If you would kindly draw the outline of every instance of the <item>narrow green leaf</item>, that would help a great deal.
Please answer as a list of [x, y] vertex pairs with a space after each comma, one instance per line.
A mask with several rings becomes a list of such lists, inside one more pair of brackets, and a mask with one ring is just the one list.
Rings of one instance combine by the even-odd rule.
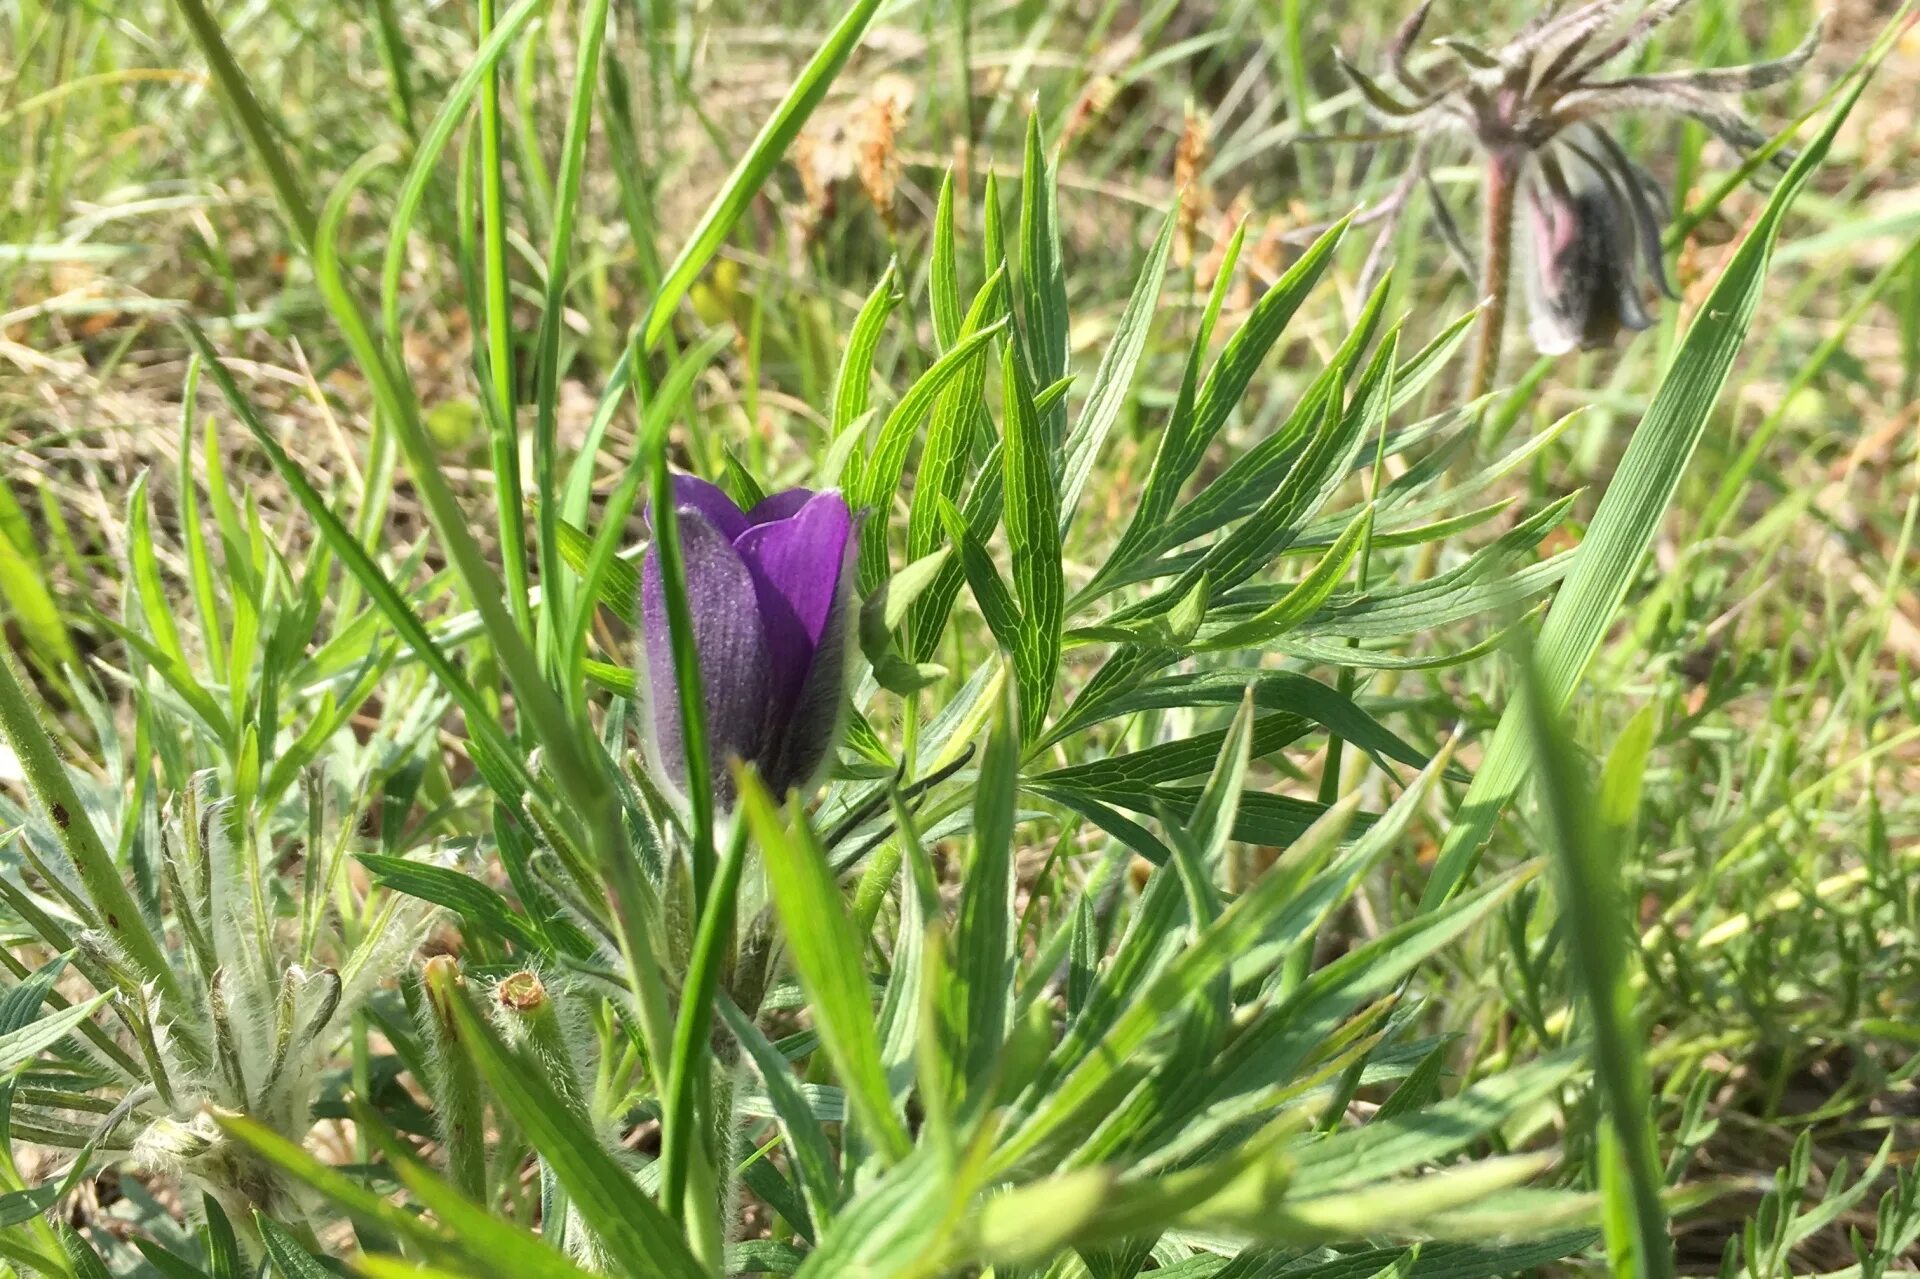
[[254, 1223], [267, 1257], [282, 1279], [332, 1279], [331, 1272], [308, 1252], [280, 1225], [256, 1209], [254, 1213]]
[[150, 528], [151, 509], [148, 488], [149, 473], [144, 471], [136, 478], [128, 496], [127, 528], [130, 580], [140, 612], [157, 647], [183, 671], [187, 668], [187, 660], [173, 616], [172, 605], [161, 577]]
[[1010, 1027], [1010, 999], [1017, 955], [1013, 834], [1020, 753], [1018, 708], [1011, 686], [1005, 686], [991, 727], [974, 792], [972, 854], [966, 866], [951, 947], [952, 991], [964, 1055], [961, 1065], [970, 1090], [981, 1089], [999, 1058]]
[[[970, 363], [942, 392], [933, 408], [916, 470], [909, 513], [907, 545], [909, 559], [917, 560], [934, 552], [940, 546], [943, 524], [940, 515], [941, 502], [958, 504], [977, 438], [990, 433], [992, 427], [980, 425], [986, 413], [983, 395], [988, 365], [985, 358]], [[914, 660], [925, 662], [933, 656], [954, 595], [950, 589], [936, 589], [910, 613], [908, 642]], [[953, 335], [955, 344], [977, 332], [1000, 305], [1002, 273], [995, 271], [981, 289]], [[957, 584], [957, 567], [940, 580]]]
[[865, 1135], [893, 1162], [907, 1155], [912, 1143], [894, 1110], [881, 1063], [870, 990], [866, 979], [862, 947], [822, 851], [806, 819], [797, 809], [785, 818], [756, 779], [744, 780], [740, 806], [761, 849], [774, 903], [818, 1032]]
[[1018, 606], [983, 543], [949, 504], [944, 504], [942, 514], [950, 537], [960, 552], [959, 557], [966, 579], [990, 631], [1003, 652], [1011, 655], [1020, 641], [1020, 618]]
[[955, 229], [955, 192], [953, 171], [950, 165], [943, 176], [937, 201], [929, 257], [929, 301], [936, 341], [941, 351], [949, 350], [961, 335], [961, 309]]
[[32, 1063], [39, 1053], [61, 1041], [106, 1002], [110, 995], [103, 993], [56, 1011], [0, 1036], [0, 1080], [10, 1078]]
[[970, 362], [984, 358], [986, 346], [1005, 323], [1000, 321], [966, 336], [917, 379], [884, 420], [868, 458], [851, 487], [851, 504], [869, 512], [860, 541], [860, 586], [863, 592], [872, 590], [887, 576], [887, 532], [894, 498], [898, 490], [915, 433], [944, 390], [966, 370]]
[[830, 430], [836, 438], [855, 420], [867, 412], [869, 406], [874, 357], [888, 318], [906, 297], [900, 288], [898, 263], [890, 263], [860, 309], [850, 331], [831, 399]]
[[358, 860], [367, 867], [376, 884], [450, 910], [461, 916], [468, 926], [495, 940], [506, 941], [521, 949], [540, 954], [547, 949], [526, 920], [498, 892], [472, 875], [447, 867], [390, 855], [359, 853]]
[[823, 1230], [829, 1222], [839, 1194], [833, 1152], [822, 1125], [802, 1094], [788, 1062], [745, 1013], [724, 995], [718, 1002], [718, 1012], [746, 1052], [771, 1101], [786, 1140], [816, 1230]]
[[1002, 372], [1004, 448], [1002, 455], [1008, 541], [1020, 621], [1012, 660], [1019, 693], [1022, 741], [1037, 739], [1050, 708], [1060, 660], [1065, 609], [1065, 593], [1060, 536], [1059, 503], [1046, 428], [1034, 410], [1031, 389], [1010, 350], [1004, 355]]
[[1128, 302], [1096, 370], [1086, 402], [1066, 444], [1060, 484], [1061, 528], [1063, 539], [1072, 521], [1081, 494], [1125, 401], [1141, 359], [1157, 308], [1176, 225], [1175, 213], [1170, 210], [1143, 265]]
[[1280, 599], [1255, 616], [1202, 639], [1197, 647], [1203, 651], [1217, 651], [1271, 643], [1304, 622], [1323, 606], [1346, 575], [1372, 531], [1374, 508], [1369, 504], [1307, 574]]
[[492, 1093], [566, 1189], [568, 1198], [605, 1248], [611, 1261], [635, 1273], [656, 1273], [671, 1279], [706, 1279], [706, 1272], [695, 1260], [674, 1224], [599, 1142], [599, 1136], [577, 1116], [550, 1081], [547, 1071], [536, 1059], [508, 1048], [464, 1001], [452, 1001], [453, 1014]]
[[1633, 1272], [1651, 1279], [1671, 1279], [1674, 1259], [1663, 1195], [1666, 1183], [1653, 1126], [1652, 1088], [1646, 1061], [1647, 1037], [1638, 1020], [1629, 949], [1633, 920], [1622, 885], [1615, 850], [1599, 841], [1600, 821], [1589, 796], [1582, 758], [1561, 724], [1537, 669], [1528, 661], [1522, 698], [1531, 757], [1539, 765], [1538, 785], [1561, 889], [1562, 921], [1571, 945], [1572, 972], [1593, 1018], [1593, 1062], [1628, 1185], [1609, 1184], [1607, 1199], [1618, 1204], [1629, 1194], [1639, 1237], [1631, 1261], [1615, 1256], [1615, 1273]]
[[[78, 664], [78, 655], [31, 544], [22, 545], [0, 529], [0, 600], [17, 623], [29, 646], [50, 672]], [[9, 505], [12, 500], [9, 493], [0, 496]]]
[[[518, 750], [510, 743], [491, 710], [431, 635], [417, 614], [309, 480], [300, 464], [289, 456], [256, 413], [199, 327], [188, 322], [182, 328], [229, 404], [343, 564], [464, 712], [468, 731], [474, 743], [474, 760], [497, 793], [513, 802], [533, 785]], [[231, 653], [237, 661], [244, 649], [236, 642]]]

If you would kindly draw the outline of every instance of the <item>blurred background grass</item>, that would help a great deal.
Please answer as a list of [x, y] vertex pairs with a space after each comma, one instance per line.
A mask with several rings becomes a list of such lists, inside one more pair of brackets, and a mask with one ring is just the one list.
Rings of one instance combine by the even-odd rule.
[[[1897, 1163], [1913, 1161], [1920, 980], [1920, 736], [1911, 673], [1920, 656], [1920, 604], [1911, 585], [1920, 389], [1920, 36], [1910, 27], [1790, 221], [1762, 313], [1641, 584], [1573, 706], [1578, 740], [1597, 755], [1648, 753], [1639, 811], [1616, 840], [1640, 900], [1645, 988], [1659, 1085], [1693, 1159], [1688, 1175], [1799, 1179], [1817, 1200], [1841, 1158], [1869, 1155], [1892, 1133]], [[927, 0], [890, 6], [693, 298], [699, 321], [736, 330], [734, 352], [707, 377], [679, 443], [711, 473], [724, 444], [770, 482], [824, 446], [823, 414], [843, 335], [862, 297], [897, 257], [907, 294], [876, 365], [904, 383], [933, 350], [923, 284], [935, 195], [952, 165], [972, 229], [986, 171], [1012, 186], [1029, 106], [1063, 145], [1061, 208], [1076, 352], [1101, 350], [1160, 217], [1185, 190], [1182, 229], [1143, 388], [1175, 386], [1188, 322], [1235, 224], [1248, 225], [1244, 275], [1278, 272], [1312, 229], [1391, 188], [1399, 159], [1390, 149], [1301, 145], [1301, 136], [1364, 124], [1332, 50], [1375, 62], [1400, 14], [1376, 3]], [[185, 31], [162, 0], [7, 0], [0, 11], [0, 596], [8, 637], [62, 702], [61, 665], [113, 643], [89, 611], [118, 609], [127, 489], [151, 468], [164, 566], [185, 564], [169, 520], [186, 354], [167, 317], [186, 308], [208, 326], [300, 457], [349, 488], [359, 477], [366, 405], [258, 172], [206, 82]], [[563, 338], [562, 440], [575, 440], [659, 272], [830, 19], [815, 3], [639, 3], [616, 7], [605, 111], [592, 139]], [[220, 21], [316, 191], [380, 146], [401, 161], [474, 47], [471, 7], [423, 0], [248, 0], [220, 5]], [[1628, 346], [1556, 362], [1516, 430], [1585, 410], [1513, 485], [1531, 508], [1575, 490], [1589, 512], [1689, 314], [1762, 194], [1739, 190], [1678, 252], [1680, 303]], [[1521, 896], [1506, 922], [1429, 976], [1437, 1023], [1466, 1031], [1465, 1058], [1488, 1072], [1550, 1038], [1545, 992], [1563, 944]], [[435, 227], [407, 261], [407, 352], [449, 475], [476, 497], [490, 484], [452, 228]], [[554, 5], [505, 77], [520, 353], [531, 363], [547, 217], [574, 42], [567, 5]], [[1268, 430], [1358, 309], [1367, 236], [1356, 236], [1229, 429], [1245, 441]], [[1708, 66], [1785, 53], [1815, 19], [1813, 4], [1700, 0], [1662, 34], [1652, 56]], [[1373, 688], [1369, 703], [1436, 741], [1462, 705], [1484, 730], [1509, 702], [1511, 673], [1485, 661]], [[1474, 304], [1436, 236], [1416, 219], [1397, 236], [1391, 308], [1421, 342]], [[1769, 128], [1798, 117], [1896, 12], [1888, 0], [1838, 0], [1811, 71], [1753, 105]], [[1685, 199], [1709, 187], [1730, 156], [1696, 126], [1634, 127], [1627, 144]], [[1163, 406], [1135, 401], [1090, 486], [1089, 544], [1118, 532], [1146, 462], [1128, 422]], [[1741, 1193], [1683, 1221], [1682, 1262], [1710, 1269], [1755, 1202]], [[1851, 1265], [1846, 1229], [1871, 1218], [1870, 1197], [1780, 1251], [1794, 1273]], [[380, 172], [348, 233], [355, 267], [375, 274], [398, 165]], [[1420, 884], [1432, 841], [1363, 893], [1358, 930], [1392, 920]], [[227, 431], [225, 465], [278, 528], [301, 523], [266, 467]], [[1525, 17], [1526, 3], [1441, 1], [1429, 29], [1492, 37]], [[391, 512], [389, 549], [399, 563], [425, 531], [403, 483]], [[1530, 855], [1535, 839], [1523, 815], [1502, 831], [1495, 857]], [[1441, 169], [1442, 185], [1470, 191], [1471, 170]], [[1796, 1137], [1815, 1136], [1795, 1174]]]

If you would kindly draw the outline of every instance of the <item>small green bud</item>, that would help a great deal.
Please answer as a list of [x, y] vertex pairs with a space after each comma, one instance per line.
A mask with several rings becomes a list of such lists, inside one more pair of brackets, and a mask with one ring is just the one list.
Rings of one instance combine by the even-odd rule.
[[578, 1116], [589, 1119], [585, 1092], [556, 1004], [538, 975], [530, 970], [522, 970], [505, 977], [495, 986], [492, 1004], [495, 1023], [510, 1045], [533, 1056], [540, 1064], [547, 1079]]

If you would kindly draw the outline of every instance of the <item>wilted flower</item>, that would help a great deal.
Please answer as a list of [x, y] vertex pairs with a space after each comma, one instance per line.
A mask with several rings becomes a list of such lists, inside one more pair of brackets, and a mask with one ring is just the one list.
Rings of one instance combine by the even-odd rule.
[[[774, 494], [744, 513], [721, 489], [694, 476], [673, 477], [686, 585], [700, 667], [707, 735], [713, 763], [716, 800], [725, 805], [733, 796], [728, 760], [752, 763], [776, 795], [812, 779], [830, 754], [844, 691], [855, 521], [840, 492], [796, 489]], [[676, 788], [686, 785], [686, 760], [662, 577], [655, 555], [649, 550], [642, 568], [641, 686], [651, 763]]]
[[[1643, 288], [1648, 282], [1671, 297], [1662, 260], [1661, 231], [1669, 202], [1656, 178], [1631, 158], [1604, 125], [1627, 112], [1665, 113], [1699, 121], [1743, 156], [1768, 140], [1726, 99], [1785, 81], [1807, 63], [1817, 42], [1818, 29], [1786, 58], [1743, 66], [1614, 76], [1606, 68], [1636, 53], [1690, 0], [1654, 0], [1623, 22], [1636, 0], [1596, 0], [1567, 9], [1551, 3], [1503, 45], [1488, 50], [1454, 37], [1434, 41], [1453, 61], [1439, 73], [1414, 70], [1408, 59], [1432, 3], [1426, 0], [1399, 29], [1388, 51], [1391, 88], [1342, 62], [1382, 129], [1370, 139], [1409, 138], [1414, 146], [1401, 183], [1373, 216], [1397, 218], [1417, 187], [1424, 187], [1434, 207], [1436, 228], [1456, 255], [1487, 284], [1489, 328], [1498, 328], [1509, 276], [1513, 217], [1518, 201], [1528, 206], [1528, 279], [1535, 343], [1547, 354], [1606, 342], [1621, 328], [1646, 327]], [[1477, 267], [1429, 171], [1438, 150], [1450, 141], [1464, 141], [1485, 158], [1483, 259]], [[1792, 156], [1782, 150], [1771, 158], [1783, 168]]]
[[1621, 329], [1638, 331], [1651, 325], [1633, 264], [1634, 232], [1605, 193], [1591, 185], [1563, 191], [1541, 182], [1526, 192], [1526, 217], [1532, 256], [1525, 277], [1528, 291], [1529, 331], [1537, 351], [1552, 355], [1609, 345]]

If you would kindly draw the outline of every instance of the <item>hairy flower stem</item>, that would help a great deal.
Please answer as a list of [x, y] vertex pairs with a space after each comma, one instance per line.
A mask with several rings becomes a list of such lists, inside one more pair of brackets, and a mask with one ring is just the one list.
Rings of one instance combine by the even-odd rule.
[[1473, 400], [1489, 392], [1495, 380], [1501, 355], [1512, 276], [1512, 257], [1515, 198], [1520, 170], [1520, 155], [1510, 151], [1496, 151], [1488, 157], [1484, 188], [1483, 221], [1483, 265], [1480, 291], [1483, 307], [1467, 399]]

